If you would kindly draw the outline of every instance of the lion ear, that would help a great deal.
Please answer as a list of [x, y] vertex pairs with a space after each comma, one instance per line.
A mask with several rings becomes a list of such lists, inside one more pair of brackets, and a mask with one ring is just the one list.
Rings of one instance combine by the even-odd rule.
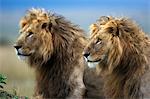
[[114, 33], [118, 36], [120, 36], [120, 32], [118, 27], [116, 27], [116, 33]]
[[45, 29], [47, 27], [47, 23], [43, 23], [41, 27], [43, 29]]
[[119, 28], [117, 27], [109, 27], [108, 26], [107, 31], [113, 35], [114, 36], [119, 36], [120, 35], [119, 30]]
[[92, 34], [98, 31], [99, 29], [97, 24], [91, 24], [90, 27], [91, 34]]
[[43, 23], [41, 27], [42, 29], [46, 29], [51, 30], [52, 26], [52, 25], [51, 21], [50, 23]]
[[52, 27], [52, 23], [49, 23], [48, 26], [48, 28], [51, 32]]
[[24, 19], [22, 19], [19, 24], [22, 29], [27, 23]]

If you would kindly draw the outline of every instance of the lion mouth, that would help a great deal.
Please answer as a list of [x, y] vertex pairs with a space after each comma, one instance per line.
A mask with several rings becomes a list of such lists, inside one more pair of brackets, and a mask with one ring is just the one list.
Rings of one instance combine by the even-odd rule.
[[87, 60], [87, 62], [92, 62], [90, 63], [96, 62], [100, 62], [102, 60], [100, 59], [96, 60]]
[[85, 61], [90, 63], [94, 63], [95, 62], [96, 63], [101, 61], [102, 59], [101, 58], [99, 59], [93, 60], [90, 56], [88, 57], [84, 57]]
[[17, 55], [20, 56], [30, 56], [32, 54], [22, 54], [18, 52]]
[[94, 60], [93, 58], [89, 57], [87, 58], [87, 62], [91, 63], [95, 63], [100, 62], [106, 58], [107, 58], [106, 55], [102, 55], [102, 56]]

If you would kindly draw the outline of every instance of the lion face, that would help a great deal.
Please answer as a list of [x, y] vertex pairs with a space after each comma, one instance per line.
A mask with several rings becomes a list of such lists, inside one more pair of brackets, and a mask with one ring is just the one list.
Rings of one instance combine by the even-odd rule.
[[47, 59], [53, 51], [52, 35], [51, 34], [48, 30], [51, 26], [51, 24], [47, 21], [45, 20], [47, 19], [42, 17], [46, 17], [44, 14], [38, 17], [37, 16], [32, 14], [33, 17], [31, 19], [31, 14], [29, 18], [25, 17], [20, 21], [20, 34], [18, 38], [14, 47], [16, 48], [17, 54], [19, 57], [20, 58], [24, 60], [31, 58], [36, 58], [32, 56], [36, 56], [38, 59], [38, 57], [42, 57], [43, 59]]
[[89, 65], [90, 66], [95, 67], [100, 62], [106, 58], [107, 58], [107, 54], [108, 54], [110, 47], [111, 49], [112, 44], [111, 40], [112, 36], [110, 34], [106, 35], [107, 34], [103, 33], [103, 30], [99, 30], [101, 31], [97, 31], [97, 33], [93, 33], [91, 39], [90, 37], [90, 42], [88, 44], [85, 48], [84, 51], [84, 55]]
[[85, 48], [83, 53], [84, 55], [84, 56], [89, 64], [89, 66], [95, 67], [95, 66], [103, 61], [104, 62], [105, 60], [105, 64], [109, 59], [111, 55], [112, 56], [114, 57], [112, 52], [114, 51], [111, 49], [116, 49], [120, 45], [119, 43], [119, 39], [118, 35], [115, 21], [111, 20], [106, 22], [105, 23], [104, 25], [104, 19], [102, 24], [102, 22], [97, 24], [92, 24], [91, 27], [91, 32], [92, 32], [90, 40], [88, 44]]
[[98, 62], [105, 58], [106, 55], [108, 51], [111, 46], [111, 40], [110, 42], [111, 37], [108, 37], [102, 34], [98, 34], [96, 35], [95, 35], [91, 38], [89, 43], [84, 50], [85, 54], [83, 55], [87, 58], [88, 62]]

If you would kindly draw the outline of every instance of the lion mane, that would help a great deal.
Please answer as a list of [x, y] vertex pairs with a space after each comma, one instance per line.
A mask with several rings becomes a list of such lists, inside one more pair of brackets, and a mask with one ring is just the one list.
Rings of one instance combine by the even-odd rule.
[[[84, 51], [86, 52], [85, 56], [87, 56], [87, 52], [91, 54], [90, 51], [92, 46], [94, 46], [92, 41], [92, 39], [99, 37], [109, 38], [110, 39], [106, 41], [112, 42], [111, 43], [108, 48], [109, 50], [105, 53], [104, 57], [99, 63], [96, 68], [97, 68], [98, 72], [103, 76], [104, 80], [104, 84], [103, 89], [106, 97], [114, 99], [133, 99], [144, 98], [142, 97], [148, 98], [148, 94], [150, 92], [150, 88], [148, 89], [149, 91], [148, 92], [144, 92], [144, 87], [142, 83], [144, 79], [144, 75], [149, 71], [149, 63], [148, 62], [150, 54], [148, 50], [149, 49], [150, 49], [150, 40], [148, 36], [132, 21], [130, 19], [124, 18], [120, 18], [122, 19], [116, 18], [103, 16], [97, 22], [97, 23], [91, 25], [91, 32], [92, 32], [90, 40], [91, 40], [90, 44], [87, 44], [87, 46]], [[102, 38], [100, 47], [107, 46], [104, 44], [103, 46], [103, 40]], [[148, 81], [144, 83], [146, 84], [150, 84]], [[99, 48], [97, 44], [95, 48]], [[104, 50], [102, 49], [101, 48], [100, 52]]]
[[[51, 14], [50, 12], [46, 11], [43, 9], [36, 9], [32, 8], [34, 9], [29, 10], [25, 16], [21, 19], [20, 24], [21, 28], [20, 32], [28, 32], [28, 28], [30, 30], [31, 27], [34, 27], [34, 32], [35, 30], [39, 42], [45, 42], [43, 43], [39, 43], [37, 48], [39, 52], [37, 52], [36, 53], [37, 49], [34, 54], [31, 54], [31, 56], [29, 56], [28, 63], [29, 63], [31, 67], [35, 68], [37, 85], [36, 84], [35, 92], [35, 96], [39, 96], [43, 98], [67, 98], [65, 97], [71, 98], [76, 97], [80, 98], [83, 96], [85, 88], [83, 81], [84, 65], [82, 53], [84, 46], [86, 42], [83, 31], [77, 26], [68, 21], [63, 17], [55, 14]], [[19, 39], [17, 43], [18, 44], [22, 44], [20, 43], [22, 39]]]

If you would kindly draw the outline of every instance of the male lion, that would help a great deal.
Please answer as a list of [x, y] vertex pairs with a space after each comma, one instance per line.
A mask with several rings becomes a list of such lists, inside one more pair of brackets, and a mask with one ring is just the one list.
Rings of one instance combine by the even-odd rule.
[[[82, 97], [91, 98], [96, 98], [102, 97], [101, 87], [97, 86], [101, 84], [102, 83], [100, 79], [96, 79], [99, 77], [97, 75], [93, 73], [95, 71], [91, 69], [89, 69], [85, 66], [82, 54], [84, 48], [86, 44], [86, 40], [84, 36], [83, 35], [83, 30], [77, 27], [79, 26], [74, 25], [70, 22], [64, 19], [64, 17], [55, 15], [48, 12], [43, 9], [30, 9], [27, 14], [21, 19], [20, 24], [21, 29], [20, 30], [20, 35], [14, 47], [15, 47], [17, 51], [17, 55], [22, 59], [26, 61], [31, 67], [35, 68], [37, 85], [36, 84], [35, 96], [39, 96], [41, 98], [84, 98]], [[94, 82], [90, 82], [94, 80], [96, 81]], [[84, 82], [83, 84], [83, 80], [84, 78]]]
[[[84, 50], [84, 56], [86, 57], [87, 61], [90, 65], [91, 67], [91, 64], [97, 65], [96, 67], [101, 76], [104, 78], [104, 86], [103, 88], [105, 93], [105, 97], [115, 99], [134, 99], [143, 98], [150, 98], [150, 88], [147, 88], [147, 91], [145, 91], [146, 87], [150, 87], [149, 86], [141, 85], [143, 82], [145, 78], [143, 78], [144, 75], [147, 70], [150, 74], [148, 63], [150, 52], [150, 40], [140, 28], [134, 23], [131, 20], [123, 18], [124, 19], [117, 19], [110, 17], [106, 17], [104, 16], [100, 18], [97, 23], [91, 25], [91, 30], [92, 32], [90, 40]], [[143, 83], [147, 84], [145, 85], [150, 85], [150, 81], [148, 81]], [[148, 76], [147, 79], [150, 75], [146, 75]]]
[[21, 29], [20, 30], [20, 35], [14, 47], [15, 47], [17, 51], [17, 55], [22, 59], [26, 61], [31, 67], [35, 68], [37, 85], [36, 86], [35, 95], [44, 98], [70, 98], [74, 97], [78, 98], [82, 98], [83, 95], [85, 90], [85, 87], [83, 82], [84, 64], [82, 53], [84, 46], [86, 42], [85, 38], [83, 35], [83, 31], [75, 25], [64, 19], [64, 17], [56, 15], [44, 10], [45, 9], [30, 9], [27, 14], [21, 19], [20, 24]]

